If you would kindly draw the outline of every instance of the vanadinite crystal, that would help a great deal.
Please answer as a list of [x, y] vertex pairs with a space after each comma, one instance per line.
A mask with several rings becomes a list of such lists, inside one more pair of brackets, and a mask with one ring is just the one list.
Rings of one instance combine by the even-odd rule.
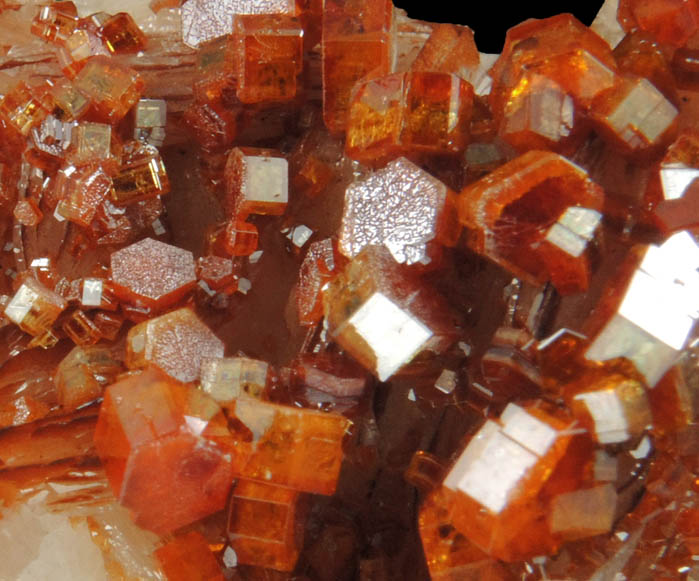
[[608, 0], [590, 28], [571, 13], [525, 21], [508, 30], [501, 54], [487, 54], [469, 26], [416, 20], [387, 0], [131, 0], [114, 7], [103, 1], [0, 2], [0, 581], [699, 581], [699, 102], [699, 0]]

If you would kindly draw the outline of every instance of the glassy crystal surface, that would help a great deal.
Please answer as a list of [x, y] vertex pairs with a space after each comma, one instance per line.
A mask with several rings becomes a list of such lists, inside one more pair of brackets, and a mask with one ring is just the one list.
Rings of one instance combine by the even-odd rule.
[[229, 437], [219, 406], [201, 391], [182, 385], [153, 370], [148, 370], [111, 385], [106, 390], [95, 434], [95, 445], [102, 460], [113, 491], [121, 503], [131, 510], [138, 525], [161, 534], [171, 531], [223, 508], [232, 476], [231, 452], [226, 443]]

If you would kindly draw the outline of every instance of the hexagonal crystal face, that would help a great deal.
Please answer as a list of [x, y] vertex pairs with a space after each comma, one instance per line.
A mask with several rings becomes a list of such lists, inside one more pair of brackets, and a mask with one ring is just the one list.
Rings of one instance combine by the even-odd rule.
[[183, 308], [144, 322], [132, 328], [127, 336], [127, 365], [133, 368], [138, 368], [153, 365], [180, 382], [191, 382], [199, 378], [202, 360], [207, 357], [221, 358], [224, 352], [223, 342], [188, 308]]
[[182, 7], [182, 26], [183, 42], [196, 49], [201, 43], [232, 33], [233, 18], [234, 14], [267, 14], [294, 13], [295, 7], [293, 0], [187, 0]]
[[367, 245], [385, 245], [399, 264], [430, 263], [428, 244], [438, 237], [440, 224], [447, 197], [447, 186], [405, 158], [399, 158], [364, 180], [353, 183], [347, 189], [339, 243], [341, 252], [352, 259]]
[[646, 145], [655, 143], [673, 123], [678, 114], [678, 110], [646, 79], [639, 79], [630, 89], [605, 120], [609, 126], [619, 137], [623, 141], [633, 148], [642, 147]]
[[467, 446], [445, 479], [444, 486], [465, 493], [492, 512], [498, 514], [504, 510], [529, 472], [549, 450], [558, 436], [558, 431], [545, 422], [535, 417], [517, 405], [509, 404], [501, 416], [501, 425], [491, 420], [487, 421]]
[[678, 351], [683, 348], [699, 315], [699, 246], [688, 232], [683, 231], [671, 237], [660, 246], [650, 245], [639, 267], [634, 273], [617, 313], [598, 335], [585, 353], [586, 359], [603, 361], [622, 356], [632, 360], [645, 378], [649, 386], [654, 386], [674, 362]]
[[117, 293], [124, 300], [133, 304], [154, 308], [160, 308], [174, 303], [192, 289], [196, 282], [194, 261], [192, 253], [174, 246], [149, 238], [133, 244], [111, 255], [111, 277]]
[[413, 358], [426, 344], [432, 336], [432, 331], [408, 312], [402, 309], [384, 295], [378, 292], [370, 297], [352, 316], [347, 322], [365, 342], [372, 352], [375, 359], [376, 372], [380, 380], [385, 381], [399, 369]]

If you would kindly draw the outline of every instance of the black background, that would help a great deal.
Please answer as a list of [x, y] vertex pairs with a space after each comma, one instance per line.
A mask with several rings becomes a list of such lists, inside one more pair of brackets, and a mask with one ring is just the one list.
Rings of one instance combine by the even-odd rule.
[[591, 0], [576, 2], [559, 2], [555, 3], [532, 0], [524, 1], [502, 2], [483, 0], [476, 2], [468, 0], [394, 0], [394, 5], [405, 10], [411, 18], [433, 22], [449, 22], [469, 26], [475, 33], [476, 44], [481, 52], [497, 53], [501, 51], [507, 29], [528, 18], [546, 18], [562, 12], [570, 12], [587, 25], [591, 23], [602, 4], [602, 0]]

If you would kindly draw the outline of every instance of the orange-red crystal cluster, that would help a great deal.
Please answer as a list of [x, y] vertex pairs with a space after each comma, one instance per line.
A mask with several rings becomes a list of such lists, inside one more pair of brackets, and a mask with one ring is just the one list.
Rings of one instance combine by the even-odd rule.
[[[154, 580], [334, 580], [695, 579], [699, 573], [699, 252], [699, 4], [693, 0], [620, 0], [615, 43], [568, 14], [520, 23], [508, 32], [503, 52], [491, 65], [467, 27], [412, 20], [386, 0], [188, 0], [151, 2], [152, 11], [175, 19], [145, 33], [128, 13], [80, 15], [70, 0], [38, 6], [26, 29], [50, 46], [48, 77], [0, 78], [0, 311], [0, 504], [10, 511], [55, 478], [89, 479], [84, 495], [50, 505], [56, 512], [116, 502], [127, 508], [135, 525], [158, 535], [152, 561]], [[125, 555], [103, 540], [119, 532], [87, 518], [112, 579], [130, 579]], [[157, 90], [162, 71], [183, 65], [190, 86], [177, 99]], [[7, 52], [6, 70], [22, 60], [22, 51]], [[91, 498], [95, 478], [103, 478], [99, 498]]]

